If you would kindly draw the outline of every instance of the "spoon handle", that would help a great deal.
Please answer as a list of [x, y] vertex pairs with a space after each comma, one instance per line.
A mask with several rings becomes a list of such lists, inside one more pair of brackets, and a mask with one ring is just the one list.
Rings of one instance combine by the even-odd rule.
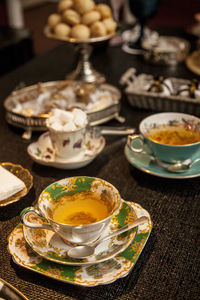
[[200, 158], [195, 159], [193, 162], [192, 162], [190, 166], [191, 166], [197, 162], [200, 161]]
[[135, 132], [135, 128], [125, 127], [120, 127], [102, 126], [94, 126], [96, 127], [92, 127], [92, 131], [94, 136], [96, 137], [102, 135], [126, 135], [133, 134]]
[[143, 216], [139, 218], [132, 222], [131, 222], [125, 226], [116, 231], [115, 231], [111, 234], [104, 237], [100, 239], [95, 243], [94, 242], [93, 246], [97, 246], [99, 244], [103, 241], [107, 240], [115, 236], [127, 231], [131, 229], [148, 221], [148, 218], [144, 216]]

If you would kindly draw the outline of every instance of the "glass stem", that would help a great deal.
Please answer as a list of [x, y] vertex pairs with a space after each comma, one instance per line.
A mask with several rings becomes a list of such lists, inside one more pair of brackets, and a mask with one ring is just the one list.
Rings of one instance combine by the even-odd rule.
[[144, 36], [145, 22], [146, 21], [141, 21], [140, 24], [140, 35], [138, 41], [138, 43], [142, 49], [142, 41]]

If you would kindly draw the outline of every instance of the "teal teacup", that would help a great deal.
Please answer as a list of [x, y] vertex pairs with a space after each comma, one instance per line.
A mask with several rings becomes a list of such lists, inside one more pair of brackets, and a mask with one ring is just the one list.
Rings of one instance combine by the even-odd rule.
[[[163, 161], [170, 163], [174, 163], [186, 160], [186, 159], [191, 158], [199, 152], [200, 156], [200, 119], [194, 116], [188, 114], [168, 112], [169, 113], [162, 113], [154, 114], [148, 117], [141, 121], [139, 125], [140, 135], [130, 135], [127, 140], [127, 144], [131, 150], [137, 153], [141, 152], [145, 152], [145, 144], [149, 147], [153, 155]], [[138, 140], [137, 147], [133, 145], [132, 140]]]

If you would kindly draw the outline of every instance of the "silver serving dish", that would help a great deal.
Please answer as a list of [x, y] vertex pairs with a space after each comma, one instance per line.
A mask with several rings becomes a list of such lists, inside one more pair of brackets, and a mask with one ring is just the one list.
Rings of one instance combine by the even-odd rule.
[[[22, 128], [26, 131], [23, 135], [23, 138], [27, 139], [31, 138], [32, 131], [42, 131], [46, 130], [46, 118], [48, 118], [50, 110], [54, 107], [54, 103], [50, 103], [51, 99], [47, 100], [47, 111], [42, 110], [36, 113], [36, 114], [32, 111], [26, 110], [25, 112], [21, 111], [16, 111], [16, 107], [20, 105], [20, 100], [23, 104], [23, 101], [27, 103], [29, 100], [34, 106], [34, 101], [37, 101], [40, 91], [43, 90], [53, 95], [61, 90], [63, 86], [72, 87], [77, 86], [77, 82], [71, 81], [51, 81], [53, 82], [40, 83], [14, 91], [6, 98], [4, 102], [4, 106], [6, 110], [6, 119], [8, 123], [14, 126]], [[73, 107], [79, 107], [85, 111], [86, 111], [89, 121], [90, 125], [93, 126], [101, 124], [106, 122], [114, 118], [120, 121], [123, 121], [123, 118], [119, 116], [120, 106], [121, 92], [115, 87], [109, 84], [102, 84], [97, 87], [101, 91], [107, 93], [111, 96], [108, 104], [99, 102], [95, 103], [93, 107], [88, 108], [83, 105], [80, 107], [78, 102], [70, 103], [70, 107], [68, 107], [68, 101], [69, 100], [65, 99], [66, 103], [66, 109]], [[41, 105], [36, 102], [36, 106], [37, 108]]]
[[156, 64], [175, 65], [185, 60], [189, 52], [190, 48], [190, 44], [187, 40], [180, 38], [172, 36], [158, 36], [160, 37], [154, 39], [150, 38], [145, 39], [142, 44], [143, 50], [144, 48], [144, 52], [143, 54], [145, 59], [150, 62]]

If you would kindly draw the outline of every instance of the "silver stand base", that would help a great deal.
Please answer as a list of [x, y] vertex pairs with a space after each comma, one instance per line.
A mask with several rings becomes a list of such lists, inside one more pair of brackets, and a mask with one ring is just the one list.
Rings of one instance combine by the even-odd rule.
[[84, 43], [80, 43], [76, 48], [76, 49], [78, 53], [78, 61], [76, 69], [71, 73], [66, 76], [66, 78], [71, 80], [82, 81], [88, 83], [94, 83], [99, 84], [104, 83], [106, 79], [105, 76], [96, 71], [92, 66], [89, 60], [92, 51], [92, 47], [88, 44]]

